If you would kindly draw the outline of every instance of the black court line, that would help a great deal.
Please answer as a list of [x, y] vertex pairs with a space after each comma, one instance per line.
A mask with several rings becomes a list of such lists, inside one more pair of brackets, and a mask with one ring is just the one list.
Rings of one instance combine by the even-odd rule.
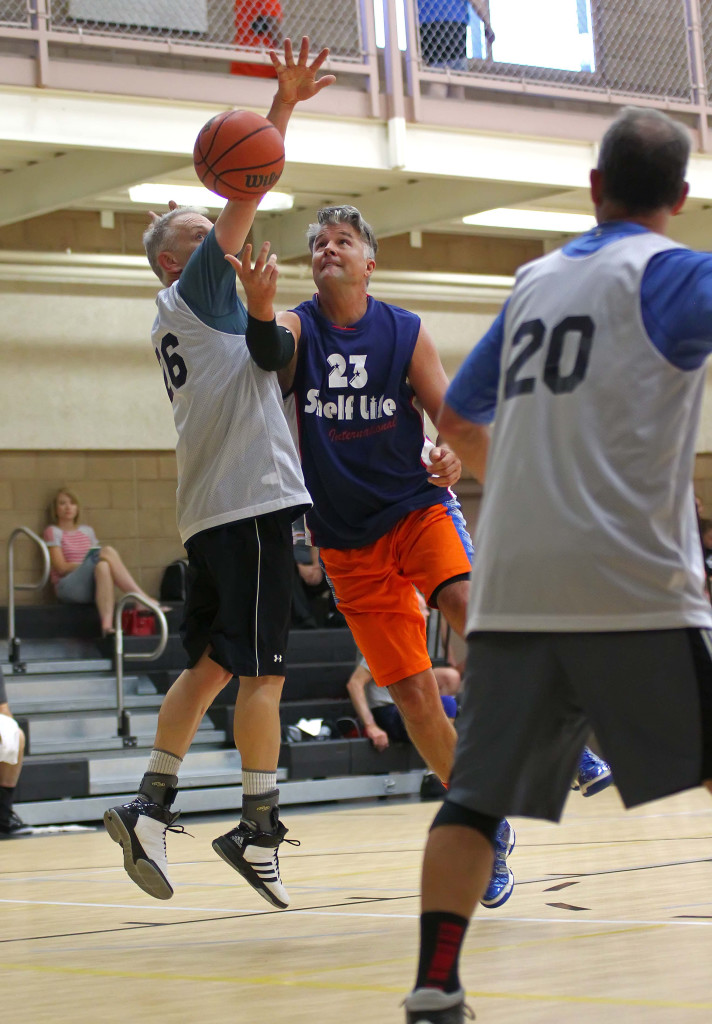
[[249, 918], [257, 918], [319, 910], [338, 909], [368, 904], [419, 898], [419, 893], [407, 896], [397, 897], [370, 897], [366, 898], [350, 897], [354, 902], [345, 904], [335, 903], [314, 906], [310, 907], [288, 908], [282, 911], [260, 911], [240, 913], [225, 912], [216, 917], [203, 917], [199, 919], [159, 922], [129, 922], [121, 927], [30, 936], [0, 939], [0, 944], [7, 944], [65, 938], [71, 938], [161, 927], [171, 927]]
[[581, 907], [567, 904], [565, 903], [560, 902], [556, 903], [550, 903], [546, 904], [547, 906], [558, 909], [574, 911], [581, 911], [590, 910], [593, 908]]
[[[629, 845], [646, 843], [710, 841], [710, 836], [697, 836], [693, 837], [675, 837], [620, 840], [592, 840], [576, 842], [544, 843], [527, 844], [525, 849], [556, 849], [561, 847]], [[383, 852], [383, 846], [370, 849], [362, 849], [351, 851], [334, 850], [314, 853], [302, 852], [293, 856], [300, 859], [316, 859], [322, 857], [356, 857]], [[72, 875], [84, 871], [92, 872], [97, 871], [108, 872], [121, 868], [121, 864], [99, 866], [94, 863], [53, 871], [52, 877], [61, 882], [63, 870]], [[22, 875], [23, 877], [44, 876], [48, 874], [46, 869], [22, 870], [17, 868], [0, 870], [0, 876]], [[171, 861], [171, 867], [207, 864], [216, 864], [215, 859], [203, 860], [192, 858], [186, 861]], [[390, 848], [391, 852], [404, 854], [409, 853], [422, 854], [423, 846], [415, 848], [398, 849]], [[700, 861], [702, 863], [712, 858], [707, 858]]]
[[693, 866], [712, 862], [712, 858], [703, 858], [692, 860], [684, 860], [655, 864], [606, 869], [586, 872], [564, 872], [552, 874], [539, 880], [533, 879], [514, 884], [532, 884], [536, 882], [547, 882], [557, 878], [582, 879], [635, 872], [649, 871], [664, 868]]
[[[421, 894], [415, 894], [389, 897], [348, 897], [354, 901], [350, 903], [332, 903], [306, 907], [291, 907], [279, 912], [271, 911], [259, 911], [233, 914], [227, 911], [216, 917], [195, 919], [186, 921], [130, 923], [122, 927], [24, 937], [0, 939], [0, 944], [4, 944], [96, 935], [158, 927], [172, 927], [239, 919], [272, 916], [276, 913], [289, 914], [321, 910], [338, 909], [366, 904], [418, 899]], [[609, 869], [584, 873], [569, 874], [564, 877], [573, 878], [577, 880], [672, 867], [688, 866], [712, 862], [712, 858], [704, 858], [699, 860], [671, 862], [658, 864]], [[553, 877], [563, 877], [550, 875], [546, 878], [532, 879], [516, 882], [516, 886], [533, 885], [551, 881]], [[587, 909], [571, 907], [565, 904], [549, 904], [547, 905], [571, 909]], [[676, 915], [678, 918], [696, 915]]]

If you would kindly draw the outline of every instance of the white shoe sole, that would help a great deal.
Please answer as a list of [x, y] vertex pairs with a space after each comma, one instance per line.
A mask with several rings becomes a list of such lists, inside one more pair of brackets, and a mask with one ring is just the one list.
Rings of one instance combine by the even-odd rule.
[[599, 775], [595, 778], [590, 780], [584, 784], [579, 783], [579, 788], [583, 797], [590, 797], [603, 790], [612, 784], [612, 774], [609, 769], [608, 771]]
[[106, 830], [112, 840], [122, 847], [124, 855], [124, 869], [134, 883], [146, 893], [157, 899], [164, 900], [170, 899], [173, 895], [174, 891], [169, 881], [153, 861], [140, 857], [134, 861], [132, 837], [123, 821], [113, 808], [105, 812], [103, 820]]

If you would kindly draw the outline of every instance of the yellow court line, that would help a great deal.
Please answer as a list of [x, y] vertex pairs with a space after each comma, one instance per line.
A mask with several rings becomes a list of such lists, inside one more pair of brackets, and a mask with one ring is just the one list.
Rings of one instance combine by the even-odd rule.
[[[286, 977], [282, 975], [251, 978], [240, 978], [217, 975], [205, 975], [173, 974], [165, 972], [138, 972], [58, 966], [4, 963], [3, 969], [45, 974], [75, 975], [81, 977], [129, 978], [136, 981], [160, 981], [173, 983], [184, 982], [211, 984], [219, 983], [235, 985], [242, 987], [278, 987], [313, 990], [377, 993], [403, 995], [403, 988], [398, 986], [310, 981]], [[611, 996], [582, 996], [556, 994], [504, 992], [493, 992], [469, 990], [467, 994], [469, 999], [508, 1000], [584, 1005], [630, 1007], [667, 1008], [681, 1010], [712, 1010], [712, 1002], [698, 1003], [659, 999], [622, 998]], [[349, 965], [344, 965], [343, 970], [350, 970]]]
[[486, 954], [530, 947], [542, 947], [555, 944], [622, 935], [627, 935], [637, 932], [643, 933], [662, 930], [665, 926], [662, 922], [630, 927], [623, 927], [615, 929], [590, 932], [581, 934], [564, 935], [553, 938], [545, 938], [539, 937], [535, 939], [497, 944], [489, 946], [479, 945], [472, 949], [464, 948], [465, 955], [473, 958], [481, 954]]

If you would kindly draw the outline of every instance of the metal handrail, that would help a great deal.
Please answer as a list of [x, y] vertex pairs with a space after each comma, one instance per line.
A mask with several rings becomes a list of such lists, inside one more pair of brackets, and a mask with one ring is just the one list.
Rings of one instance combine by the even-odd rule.
[[[12, 531], [7, 543], [8, 597], [8, 647], [9, 659], [13, 666], [13, 671], [18, 673], [24, 671], [25, 665], [20, 659], [20, 651], [21, 641], [15, 636], [15, 590], [31, 590], [40, 589], [46, 585], [50, 574], [50, 560], [49, 551], [45, 541], [29, 528], [21, 526]], [[14, 576], [14, 543], [21, 533], [27, 536], [39, 545], [43, 558], [43, 569], [41, 579], [34, 583], [15, 583]]]
[[[168, 626], [165, 614], [157, 603], [135, 592], [128, 592], [117, 602], [114, 615], [114, 646], [116, 673], [117, 718], [117, 735], [122, 737], [124, 747], [132, 747], [136, 745], [136, 738], [131, 735], [130, 712], [124, 707], [123, 678], [123, 666], [124, 658], [128, 661], [150, 661], [158, 659], [166, 648], [168, 637]], [[160, 632], [159, 642], [153, 651], [124, 653], [122, 619], [123, 608], [130, 600], [150, 609], [157, 616]]]

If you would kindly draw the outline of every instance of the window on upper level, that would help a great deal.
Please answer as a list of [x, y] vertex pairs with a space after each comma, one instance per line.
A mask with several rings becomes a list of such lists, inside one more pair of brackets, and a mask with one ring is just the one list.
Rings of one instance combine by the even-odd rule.
[[[590, 0], [489, 0], [490, 17], [495, 36], [492, 55], [495, 62], [565, 70], [590, 72], [595, 70]], [[473, 56], [482, 55], [482, 41], [476, 37], [482, 23], [475, 19], [474, 43], [480, 47], [479, 53], [473, 48]]]

